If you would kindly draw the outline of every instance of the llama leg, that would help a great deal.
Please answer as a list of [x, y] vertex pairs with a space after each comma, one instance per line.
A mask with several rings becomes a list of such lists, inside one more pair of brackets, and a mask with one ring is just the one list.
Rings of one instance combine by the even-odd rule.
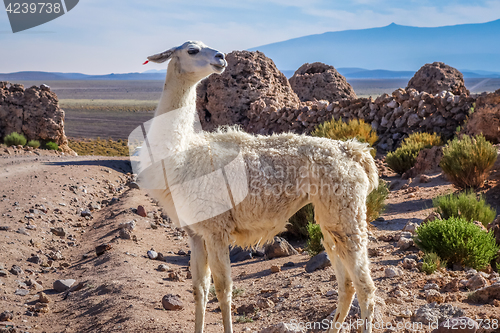
[[332, 242], [327, 235], [323, 243], [327, 253], [332, 262], [332, 265], [334, 269], [338, 283], [338, 303], [333, 322], [328, 333], [335, 333], [339, 332], [350, 309], [353, 298], [355, 292], [353, 284], [348, 272], [345, 268], [343, 263], [337, 255], [332, 247]]
[[232, 289], [231, 268], [229, 254], [229, 244], [219, 239], [212, 239], [210, 240], [206, 240], [206, 247], [208, 254], [208, 262], [211, 270], [217, 297], [219, 301], [223, 319], [224, 333], [232, 333], [231, 307]]
[[193, 283], [193, 292], [195, 300], [195, 333], [202, 333], [204, 328], [205, 310], [208, 299], [210, 284], [210, 270], [208, 264], [204, 240], [199, 236], [190, 236], [191, 254], [191, 267]]

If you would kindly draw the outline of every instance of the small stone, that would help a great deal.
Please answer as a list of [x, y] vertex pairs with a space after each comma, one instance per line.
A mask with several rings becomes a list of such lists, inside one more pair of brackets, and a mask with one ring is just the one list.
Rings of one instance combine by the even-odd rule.
[[0, 231], [7, 231], [11, 228], [9, 226], [0, 226]]
[[160, 264], [157, 269], [159, 270], [157, 271], [165, 272], [163, 271], [167, 271], [171, 268], [168, 265], [164, 264]]
[[295, 263], [290, 261], [291, 262], [288, 262], [284, 264], [283, 263], [283, 267], [294, 267], [295, 265]]
[[335, 290], [330, 290], [328, 291], [327, 291], [325, 295], [328, 297], [333, 296], [339, 295], [337, 294], [339, 293]]
[[42, 313], [48, 313], [49, 311], [49, 305], [45, 303], [37, 303], [35, 306], [35, 312]]
[[404, 237], [401, 236], [397, 243], [397, 245], [400, 249], [404, 251], [405, 250], [409, 249], [410, 247], [414, 245], [413, 239]]
[[266, 298], [262, 298], [264, 299], [259, 299], [257, 302], [257, 307], [260, 309], [265, 309], [274, 307], [274, 302]]
[[256, 303], [251, 303], [249, 304], [244, 304], [237, 308], [237, 310], [236, 310], [239, 315], [243, 315], [252, 314], [258, 309], [258, 307]]
[[272, 265], [270, 269], [272, 273], [277, 273], [281, 271], [280, 267], [276, 265]]
[[311, 273], [318, 269], [322, 269], [331, 266], [331, 262], [326, 252], [323, 251], [310, 259], [306, 264], [305, 269], [307, 273]]
[[179, 255], [186, 255], [186, 252], [184, 250], [180, 249], [177, 253]]
[[8, 275], [8, 272], [6, 270], [2, 269], [0, 269], [0, 277], [4, 277]]
[[98, 256], [99, 256], [112, 249], [112, 246], [109, 244], [105, 243], [100, 245], [95, 248], [96, 254]]
[[68, 290], [76, 281], [73, 279], [65, 279], [63, 280], [58, 280], [54, 281], [53, 285], [53, 289], [57, 291], [58, 292], [62, 292]]
[[162, 304], [164, 309], [167, 310], [179, 310], [183, 309], [183, 304], [179, 296], [170, 294], [166, 295], [162, 298]]
[[417, 262], [413, 259], [408, 258], [404, 258], [403, 260], [402, 267], [406, 269], [410, 270], [416, 267], [417, 267]]
[[147, 255], [150, 259], [155, 260], [158, 256], [157, 252], [156, 252], [153, 250], [149, 250], [147, 253]]
[[407, 224], [403, 227], [402, 231], [406, 232], [410, 232], [410, 233], [414, 234], [419, 225], [415, 223], [411, 222], [407, 222]]
[[87, 209], [82, 210], [81, 212], [81, 216], [84, 217], [92, 217], [92, 215], [90, 209], [87, 208]]
[[484, 287], [488, 285], [488, 283], [486, 279], [480, 274], [477, 274], [473, 276], [467, 281], [466, 287], [471, 290], [476, 290]]
[[430, 215], [425, 218], [422, 222], [422, 224], [424, 224], [428, 222], [433, 221], [436, 219], [442, 220], [440, 219], [442, 219], [440, 214], [436, 212], [431, 212]]
[[12, 321], [13, 317], [13, 312], [9, 311], [5, 311], [1, 313], [0, 314], [0, 322], [11, 321]]
[[429, 283], [425, 285], [424, 284], [424, 289], [425, 291], [430, 290], [435, 290], [439, 291], [440, 288], [439, 287], [436, 283]]
[[14, 294], [20, 296], [25, 296], [29, 294], [29, 290], [25, 289], [17, 289]]
[[432, 303], [435, 302], [439, 304], [444, 302], [444, 298], [442, 294], [438, 291], [434, 289], [430, 289], [425, 292], [425, 296], [428, 303]]
[[124, 228], [119, 230], [119, 236], [121, 239], [130, 240], [132, 237], [131, 231], [128, 229]]
[[17, 265], [13, 265], [11, 269], [10, 268], [10, 273], [13, 273], [11, 274], [18, 276], [16, 275], [20, 275], [24, 273], [22, 269], [18, 266]]
[[135, 220], [131, 220], [131, 221], [120, 223], [118, 227], [121, 229], [127, 229], [131, 231], [135, 229], [136, 227], [136, 222]]
[[39, 299], [38, 301], [42, 303], [48, 303], [50, 302], [50, 298], [43, 292], [40, 292], [39, 295]]
[[145, 206], [139, 205], [137, 209], [137, 214], [143, 217], [147, 217], [147, 213], [144, 207]]
[[66, 234], [63, 228], [61, 227], [57, 227], [55, 228], [50, 228], [50, 230], [53, 234], [57, 236], [64, 237]]
[[391, 278], [402, 275], [398, 268], [392, 268], [388, 267], [390, 268], [386, 268], [384, 272], [385, 277], [390, 278]]

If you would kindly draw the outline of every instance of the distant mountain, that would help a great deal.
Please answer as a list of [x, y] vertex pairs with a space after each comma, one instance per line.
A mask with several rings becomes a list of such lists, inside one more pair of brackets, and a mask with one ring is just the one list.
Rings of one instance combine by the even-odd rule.
[[[393, 23], [384, 27], [367, 29], [339, 31], [301, 37], [249, 49], [252, 51], [259, 50], [274, 61], [277, 67], [285, 71], [295, 70], [305, 63], [322, 62], [338, 68], [360, 67], [370, 69], [389, 69], [395, 71], [409, 71], [414, 72], [427, 63], [441, 61], [456, 68], [474, 68], [469, 72], [486, 75], [480, 71], [500, 73], [500, 43], [496, 42], [500, 35], [500, 20], [477, 24], [467, 24], [429, 28], [424, 28], [398, 25]], [[364, 71], [354, 71], [346, 75], [359, 75]], [[390, 75], [387, 72], [365, 74]]]
[[78, 73], [41, 72], [35, 71], [24, 71], [26, 72], [4, 73], [6, 74], [0, 73], [0, 81], [8, 81], [15, 82], [20, 80], [29, 81], [31, 80], [36, 81], [75, 80], [165, 80], [165, 72], [157, 71], [159, 72], [139, 73], [110, 74], [102, 75], [90, 75]]

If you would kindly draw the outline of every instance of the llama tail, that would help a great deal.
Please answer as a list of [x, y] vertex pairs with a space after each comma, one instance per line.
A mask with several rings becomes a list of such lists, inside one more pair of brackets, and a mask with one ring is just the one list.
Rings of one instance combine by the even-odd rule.
[[371, 151], [374, 148], [370, 148], [368, 144], [364, 143], [361, 143], [356, 140], [350, 140], [346, 142], [346, 147], [348, 151], [350, 151], [352, 158], [362, 166], [366, 173], [369, 181], [369, 193], [378, 187], [379, 179], [378, 174], [378, 170], [373, 157], [372, 158]]

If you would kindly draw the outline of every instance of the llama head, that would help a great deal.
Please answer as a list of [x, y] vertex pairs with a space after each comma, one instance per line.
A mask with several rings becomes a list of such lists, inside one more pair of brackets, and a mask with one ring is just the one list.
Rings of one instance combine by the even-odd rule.
[[210, 48], [203, 43], [198, 41], [188, 41], [180, 46], [172, 48], [163, 52], [148, 57], [148, 60], [157, 63], [162, 63], [170, 59], [171, 59], [170, 69], [171, 65], [177, 73], [181, 74], [185, 77], [190, 77], [196, 81], [198, 81], [213, 73], [221, 74], [227, 66], [225, 55], [217, 50]]

